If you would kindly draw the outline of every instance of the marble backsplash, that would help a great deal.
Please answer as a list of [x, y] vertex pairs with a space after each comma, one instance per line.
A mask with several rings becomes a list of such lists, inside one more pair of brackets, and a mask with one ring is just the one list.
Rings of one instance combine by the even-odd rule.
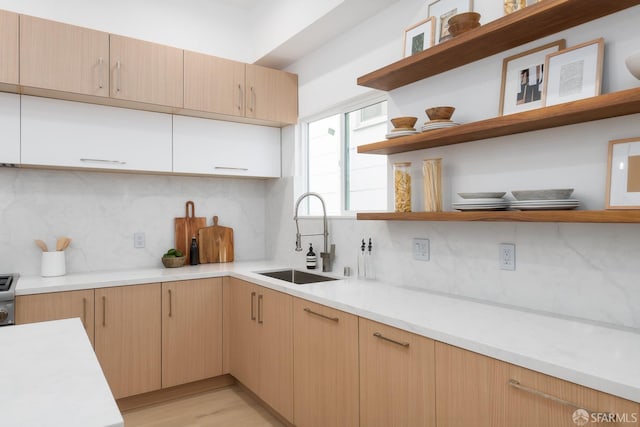
[[[174, 246], [174, 217], [185, 217], [185, 201], [194, 200], [196, 216], [207, 217], [207, 225], [212, 225], [212, 217], [217, 214], [220, 224], [234, 229], [235, 255], [237, 260], [265, 259], [265, 181], [252, 179], [188, 177], [182, 176], [126, 174], [116, 173], [76, 171], [56, 171], [0, 167], [0, 271], [29, 275], [40, 274], [41, 253], [33, 239], [43, 239], [52, 249], [58, 236], [68, 236], [74, 240], [66, 251], [66, 268], [68, 273], [104, 270], [157, 267], [162, 266], [160, 258], [167, 249]], [[134, 232], [144, 232], [146, 237], [145, 249], [134, 249]]]

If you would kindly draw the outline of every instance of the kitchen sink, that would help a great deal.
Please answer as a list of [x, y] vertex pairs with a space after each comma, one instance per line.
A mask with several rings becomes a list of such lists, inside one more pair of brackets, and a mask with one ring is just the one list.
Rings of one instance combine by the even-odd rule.
[[282, 270], [266, 272], [259, 272], [258, 274], [296, 284], [305, 284], [337, 280], [339, 279], [293, 269], [285, 269], [287, 270]]

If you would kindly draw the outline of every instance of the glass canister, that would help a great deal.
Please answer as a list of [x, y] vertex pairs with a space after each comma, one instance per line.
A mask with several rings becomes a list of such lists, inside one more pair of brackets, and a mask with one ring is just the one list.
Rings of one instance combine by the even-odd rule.
[[410, 172], [411, 162], [393, 163], [395, 200], [395, 212], [411, 212], [411, 177]]
[[423, 170], [424, 212], [438, 212], [442, 211], [442, 159], [440, 158], [433, 159], [423, 159]]

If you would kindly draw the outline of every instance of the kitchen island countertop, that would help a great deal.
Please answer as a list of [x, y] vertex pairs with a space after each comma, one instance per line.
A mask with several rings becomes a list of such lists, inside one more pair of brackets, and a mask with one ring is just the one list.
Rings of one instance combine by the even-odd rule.
[[640, 403], [640, 331], [615, 327], [519, 309], [375, 281], [341, 277], [335, 281], [301, 285], [295, 285], [256, 273], [288, 267], [272, 262], [236, 262], [223, 264], [209, 264], [171, 269], [148, 269], [71, 274], [55, 278], [20, 276], [15, 295], [21, 295], [72, 290], [213, 277], [231, 276], [328, 306], [507, 362]]
[[0, 424], [4, 426], [21, 427], [61, 426], [70, 427], [124, 427], [124, 422], [81, 322], [76, 318], [0, 328], [0, 352], [3, 363], [0, 369]]

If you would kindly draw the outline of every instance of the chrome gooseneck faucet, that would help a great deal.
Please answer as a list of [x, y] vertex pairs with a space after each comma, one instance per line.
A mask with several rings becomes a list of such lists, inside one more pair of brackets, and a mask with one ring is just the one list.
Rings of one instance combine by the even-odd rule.
[[[322, 259], [322, 272], [330, 272], [332, 268], [331, 264], [335, 255], [335, 244], [331, 244], [329, 253], [327, 252], [328, 242], [328, 226], [325, 203], [321, 196], [317, 193], [313, 192], [306, 192], [297, 199], [295, 206], [295, 214], [293, 219], [296, 223], [296, 251], [302, 251], [301, 240], [302, 236], [324, 235], [324, 250], [320, 255]], [[301, 234], [299, 229], [298, 218], [298, 212], [299, 206], [302, 200], [310, 196], [317, 197], [321, 203], [323, 211], [323, 223], [324, 231], [322, 234], [318, 233], [314, 234]]]

